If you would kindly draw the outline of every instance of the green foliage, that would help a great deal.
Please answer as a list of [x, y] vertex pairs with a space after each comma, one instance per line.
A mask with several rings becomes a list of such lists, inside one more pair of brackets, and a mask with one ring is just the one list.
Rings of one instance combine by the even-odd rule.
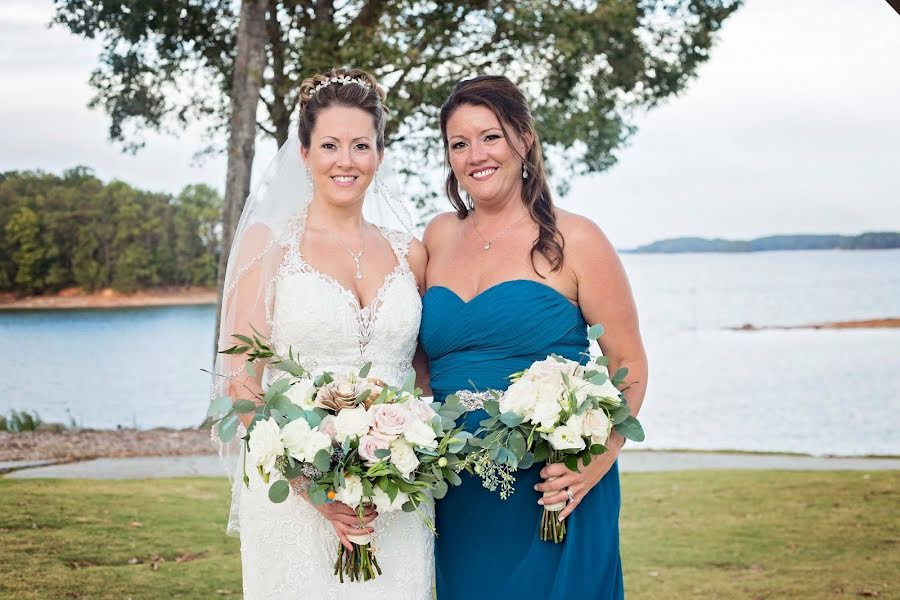
[[15, 433], [29, 431], [33, 431], [39, 428], [43, 423], [37, 412], [20, 411], [13, 410], [6, 416], [0, 415], [0, 431]]
[[[439, 108], [456, 81], [484, 73], [506, 74], [524, 88], [545, 142], [566, 157], [556, 163], [571, 172], [597, 172], [615, 164], [615, 152], [633, 132], [632, 116], [680, 92], [709, 55], [715, 33], [740, 4], [740, 0], [618, 0], [598, 2], [525, 0], [420, 2], [413, 0], [333, 3], [325, 0], [303, 3], [286, 0], [273, 0], [267, 19], [267, 66], [258, 127], [281, 144], [287, 137], [290, 119], [296, 108], [302, 79], [337, 65], [353, 65], [373, 71], [386, 88], [392, 112], [387, 131], [388, 139], [404, 149], [392, 156], [407, 179], [420, 180], [423, 167], [440, 160], [436, 123]], [[223, 132], [229, 125], [239, 3], [222, 0], [130, 0], [124, 4], [90, 0], [55, 0], [55, 22], [80, 36], [101, 41], [100, 63], [89, 81], [96, 92], [89, 106], [103, 108], [110, 117], [109, 136], [133, 150], [142, 146], [141, 129], [175, 132], [199, 120], [209, 125], [210, 134]]]
[[88, 168], [78, 167], [58, 176], [41, 172], [11, 171], [0, 175], [0, 290], [30, 295], [57, 291], [68, 286], [77, 286], [89, 292], [108, 287], [125, 292], [153, 286], [214, 286], [220, 239], [220, 214], [222, 202], [216, 191], [204, 185], [187, 186], [177, 197], [142, 191], [120, 181], [103, 184]]

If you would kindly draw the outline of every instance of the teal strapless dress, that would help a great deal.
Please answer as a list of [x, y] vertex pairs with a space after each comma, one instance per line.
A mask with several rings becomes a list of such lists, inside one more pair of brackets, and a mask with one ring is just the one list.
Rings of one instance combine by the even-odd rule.
[[[567, 538], [560, 545], [538, 539], [542, 507], [536, 503], [540, 494], [534, 490], [542, 464], [517, 472], [516, 492], [506, 500], [483, 488], [480, 479], [463, 474], [463, 484], [452, 489], [436, 506], [437, 600], [466, 600], [470, 598], [565, 600], [616, 600], [624, 597], [619, 547], [618, 522], [620, 498], [617, 462], [567, 519]], [[435, 286], [426, 291], [419, 339], [429, 358], [432, 390], [437, 401], [460, 389], [506, 389], [509, 375], [552, 353], [582, 361], [588, 348], [587, 326], [579, 308], [555, 290], [537, 281], [513, 280], [493, 286], [466, 303], [447, 287]], [[487, 415], [482, 409], [465, 414], [466, 428], [473, 432]]]

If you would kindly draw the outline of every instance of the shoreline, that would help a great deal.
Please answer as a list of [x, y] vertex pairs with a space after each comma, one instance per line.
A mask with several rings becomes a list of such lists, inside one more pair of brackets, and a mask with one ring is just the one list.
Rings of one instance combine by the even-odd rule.
[[[209, 431], [197, 428], [185, 429], [160, 428], [144, 430], [122, 428], [113, 430], [78, 429], [66, 430], [47, 429], [16, 433], [0, 432], [0, 463], [31, 461], [51, 461], [58, 464], [105, 458], [216, 456], [218, 452], [211, 441]], [[722, 455], [754, 457], [784, 457], [818, 459], [850, 459], [893, 460], [900, 459], [898, 455], [854, 455], [850, 456], [826, 454], [820, 455], [783, 451], [754, 451], [730, 449], [709, 450], [672, 448], [662, 449], [647, 449], [635, 447], [623, 450], [627, 453], [637, 452], [644, 455], [684, 454], [713, 456]]]
[[861, 329], [865, 328], [876, 329], [886, 329], [900, 328], [900, 318], [894, 317], [886, 317], [888, 318], [842, 321], [796, 325], [781, 326], [777, 325], [755, 325], [751, 323], [746, 323], [740, 326], [726, 328], [733, 331], [749, 331], [747, 332], [770, 330], [802, 330], [807, 329], [816, 330], [829, 329], [833, 330], [838, 329]]
[[32, 296], [16, 298], [10, 294], [0, 295], [0, 310], [57, 310], [80, 309], [104, 309], [191, 305], [215, 305], [217, 301], [217, 292], [215, 288], [195, 287], [183, 288], [154, 288], [127, 294], [108, 289], [92, 293], [86, 293], [77, 288], [69, 288], [54, 295]]

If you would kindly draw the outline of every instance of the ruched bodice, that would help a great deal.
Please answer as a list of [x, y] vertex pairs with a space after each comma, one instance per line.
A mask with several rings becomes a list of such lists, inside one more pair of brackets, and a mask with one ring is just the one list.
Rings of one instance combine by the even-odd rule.
[[[506, 500], [483, 488], [479, 479], [464, 475], [462, 485], [452, 489], [436, 508], [437, 528], [436, 552], [438, 600], [472, 597], [570, 600], [577, 598], [616, 600], [624, 596], [618, 548], [619, 481], [616, 464], [569, 517], [567, 539], [561, 544], [540, 541], [538, 532], [542, 508], [536, 503], [540, 495], [534, 489], [542, 464], [516, 473], [515, 493]], [[553, 353], [574, 360], [585, 360], [588, 347], [587, 326], [579, 308], [548, 285], [532, 280], [512, 280], [495, 285], [466, 302], [447, 287], [431, 286], [424, 296], [420, 341], [429, 359], [431, 382], [436, 401], [457, 390], [507, 389], [508, 376]], [[466, 428], [473, 431], [487, 414], [481, 409], [466, 414]]]

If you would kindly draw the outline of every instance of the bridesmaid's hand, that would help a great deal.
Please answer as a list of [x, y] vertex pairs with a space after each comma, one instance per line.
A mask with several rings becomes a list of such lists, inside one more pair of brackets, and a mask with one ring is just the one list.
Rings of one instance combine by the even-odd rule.
[[[579, 462], [579, 472], [572, 472], [563, 463], [546, 464], [539, 474], [545, 481], [536, 485], [535, 490], [542, 492], [558, 492], [552, 495], [540, 498], [538, 504], [545, 505], [568, 501], [568, 497], [565, 491], [568, 487], [574, 497], [559, 514], [558, 518], [561, 522], [577, 507], [586, 495], [606, 474], [615, 462], [624, 443], [624, 438], [614, 431], [607, 443], [608, 452], [593, 457], [588, 467]], [[546, 481], [553, 477], [557, 478], [552, 481]]]
[[[352, 545], [347, 536], [352, 535], [363, 535], [369, 533], [374, 533], [374, 529], [369, 525], [378, 515], [373, 505], [366, 505], [362, 519], [357, 515], [356, 511], [349, 506], [341, 502], [331, 502], [319, 505], [312, 504], [332, 525], [341, 543], [348, 551], [352, 550]], [[308, 498], [304, 492], [304, 497]]]

